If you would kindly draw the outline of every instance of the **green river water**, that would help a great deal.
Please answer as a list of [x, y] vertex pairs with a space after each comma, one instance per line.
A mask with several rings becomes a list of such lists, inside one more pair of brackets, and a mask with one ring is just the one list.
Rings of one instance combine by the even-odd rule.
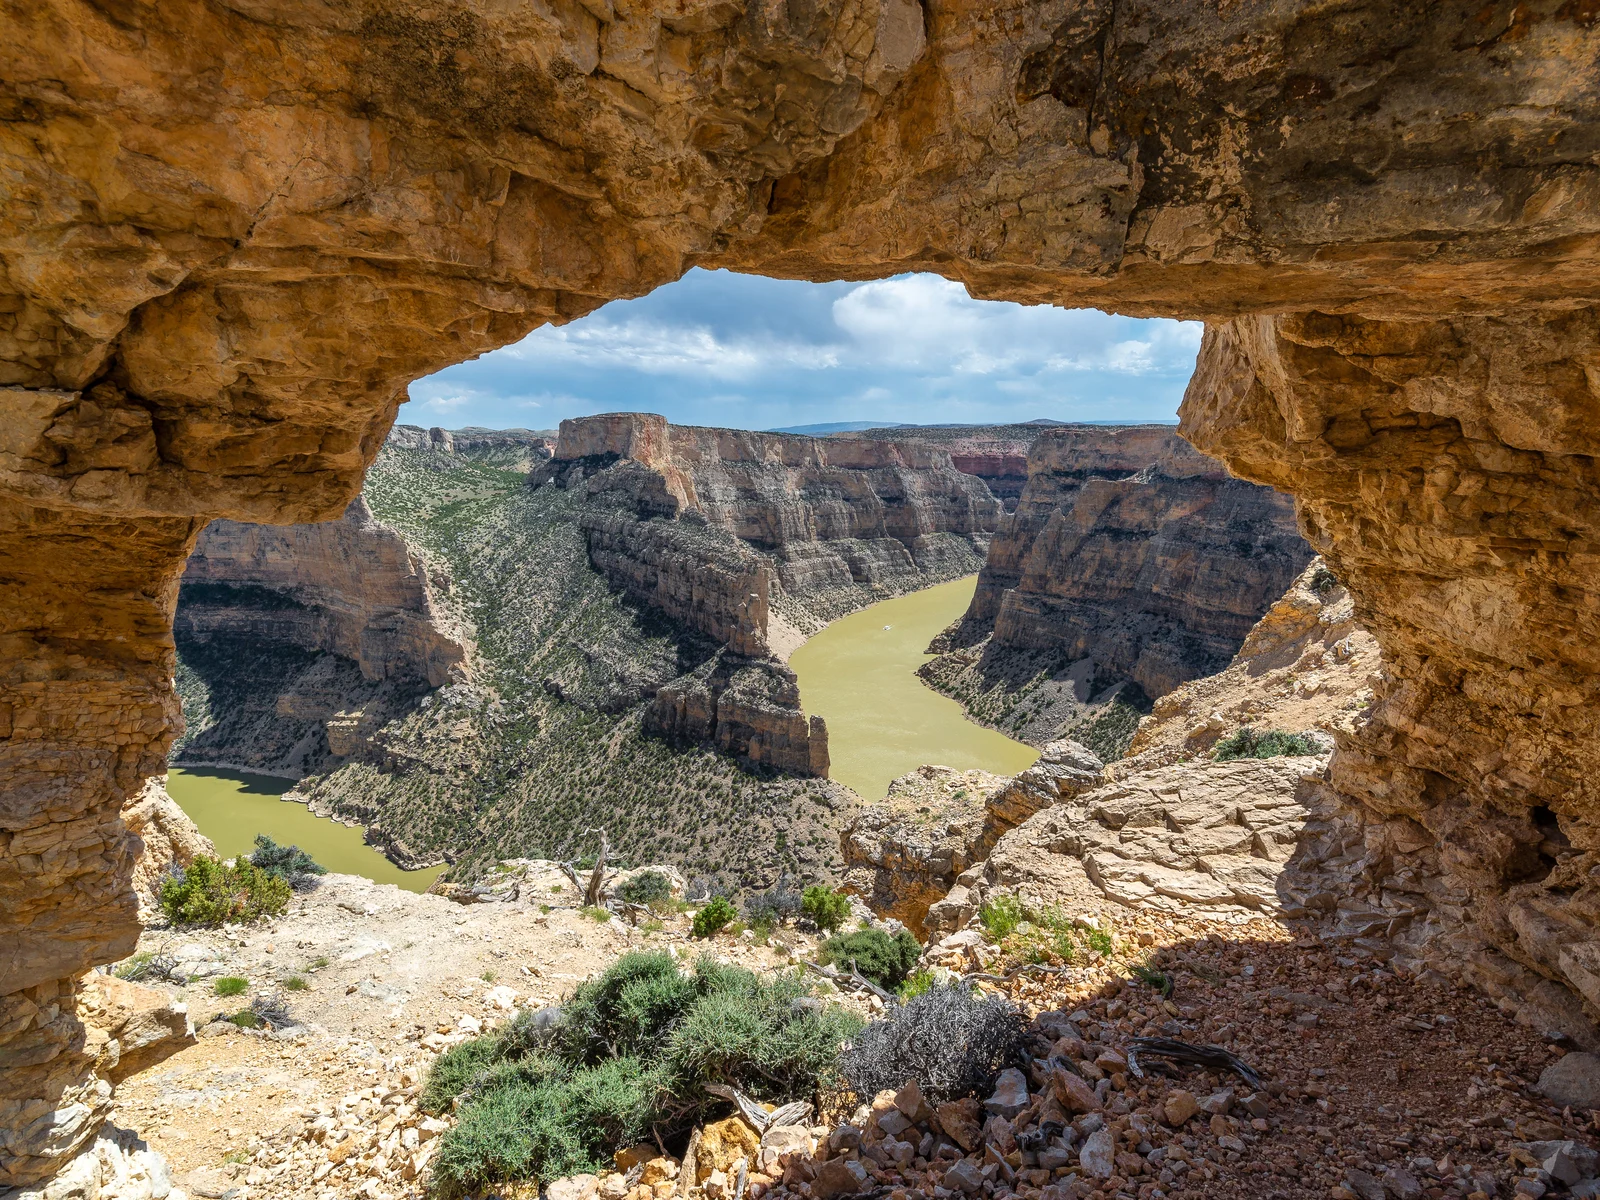
[[792, 653], [789, 664], [797, 675], [804, 711], [825, 718], [829, 734], [830, 776], [870, 801], [883, 798], [891, 781], [923, 764], [939, 764], [962, 770], [979, 769], [1010, 776], [1034, 764], [1038, 750], [970, 721], [958, 703], [928, 688], [914, 672], [930, 657], [923, 652], [932, 638], [964, 613], [976, 589], [976, 575], [879, 603], [831, 623]]
[[296, 844], [309, 853], [316, 862], [332, 872], [357, 875], [414, 892], [423, 892], [442, 871], [442, 866], [405, 872], [363, 841], [363, 830], [313, 815], [306, 805], [280, 799], [290, 783], [280, 778], [219, 769], [174, 767], [169, 772], [167, 792], [213, 843], [223, 859], [252, 852], [256, 835], [264, 833], [281, 844]]

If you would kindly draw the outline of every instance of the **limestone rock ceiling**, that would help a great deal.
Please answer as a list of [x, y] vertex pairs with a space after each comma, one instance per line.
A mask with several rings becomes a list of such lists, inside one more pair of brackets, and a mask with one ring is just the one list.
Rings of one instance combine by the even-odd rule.
[[[354, 495], [411, 378], [678, 277], [693, 264], [820, 279], [937, 269], [983, 296], [1224, 321], [1212, 328], [1186, 418], [1191, 437], [1245, 474], [1296, 492], [1310, 538], [1343, 575], [1394, 666], [1370, 735], [1338, 753], [1334, 773], [1365, 802], [1416, 813], [1476, 885], [1499, 897], [1593, 835], [1593, 431], [1600, 212], [1600, 33], [1590, 6], [1558, 0], [1520, 2], [1057, 0], [989, 4], [848, 0], [786, 5], [725, 0], [542, 0], [513, 6], [241, 0], [2, 0], [0, 11], [0, 700], [0, 1002], [112, 959], [132, 945], [131, 843], [118, 814], [162, 763], [176, 721], [169, 619], [182, 560], [207, 518], [287, 522], [335, 518]], [[95, 1122], [61, 1120], [48, 1141], [0, 1158], [0, 1185], [37, 1180], [93, 1134]], [[1549, 981], [1569, 978], [1531, 918], [1505, 914], [1495, 944]], [[42, 1015], [2, 1023], [9, 1039], [43, 1037]]]

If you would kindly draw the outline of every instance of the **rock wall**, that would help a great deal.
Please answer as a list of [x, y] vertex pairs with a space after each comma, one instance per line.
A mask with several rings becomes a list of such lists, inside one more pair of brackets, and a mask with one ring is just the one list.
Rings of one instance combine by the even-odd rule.
[[804, 775], [825, 776], [828, 759], [824, 722], [803, 716], [793, 676], [771, 657], [785, 655], [802, 637], [842, 611], [974, 569], [1002, 508], [981, 482], [956, 470], [945, 450], [919, 443], [803, 437], [671, 425], [653, 414], [611, 414], [563, 421], [553, 459], [534, 474], [532, 483], [583, 489], [586, 505], [581, 521], [592, 564], [613, 586], [727, 650], [728, 655], [661, 689], [645, 716], [645, 729], [671, 738], [709, 743], [747, 760]]
[[1329, 745], [1336, 730], [1351, 723], [1370, 703], [1383, 666], [1376, 639], [1356, 621], [1351, 594], [1317, 557], [1254, 626], [1229, 666], [1218, 674], [1191, 681], [1158, 699], [1135, 733], [1124, 757], [1109, 769], [1116, 778], [1208, 753], [1225, 737], [1245, 726], [1261, 731], [1310, 734]]
[[[976, 566], [1003, 510], [983, 484], [955, 469], [944, 449], [922, 443], [753, 433], [746, 431], [674, 426], [651, 414], [611, 414], [563, 421], [554, 457], [539, 478], [584, 481], [589, 495], [608, 515], [595, 521], [590, 545], [597, 565], [626, 589], [743, 654], [761, 653], [767, 638], [767, 610], [776, 602], [785, 618], [809, 631], [841, 613], [883, 597], [958, 575]], [[712, 565], [702, 579], [692, 560], [698, 553]]]
[[1059, 423], [1047, 421], [981, 427], [970, 425], [892, 427], [828, 435], [832, 438], [845, 438], [929, 443], [949, 453], [952, 465], [959, 471], [979, 477], [1008, 512], [1014, 512], [1027, 479], [1027, 458], [1029, 449], [1043, 430]]
[[216, 634], [244, 635], [331, 653], [354, 662], [368, 681], [408, 677], [438, 688], [461, 674], [466, 664], [465, 636], [437, 596], [449, 587], [447, 578], [430, 579], [428, 566], [400, 535], [375, 521], [363, 498], [356, 497], [338, 521], [282, 526], [216, 520], [202, 533], [184, 570], [175, 625], [181, 635], [203, 642]]
[[1190, 448], [1165, 426], [1073, 429], [1043, 432], [1029, 454], [1029, 479], [1015, 512], [995, 538], [962, 632], [966, 638], [992, 628], [989, 654], [1054, 652], [1064, 664], [1092, 657], [1098, 668], [1134, 680], [1150, 696], [1160, 696], [1186, 680], [1215, 672], [1227, 663], [1253, 624], [1309, 560], [1311, 552], [1296, 530], [1290, 497], [1231, 477], [1221, 465]]
[[1002, 835], [1038, 812], [1101, 784], [1104, 765], [1088, 750], [1069, 740], [1047, 745], [1034, 765], [1012, 779], [977, 770], [959, 771], [940, 765], [926, 765], [891, 782], [885, 800], [864, 806], [840, 840], [847, 871], [841, 887], [861, 897], [881, 916], [894, 917], [921, 934], [929, 909], [945, 900], [963, 874], [983, 861]]
[[[1205, 375], [1260, 382], [1196, 400], [1188, 433], [1243, 474], [1303, 493], [1308, 527], [1393, 665], [1371, 732], [1338, 752], [1337, 774], [1364, 811], [1424, 812], [1448, 870], [1497, 903], [1483, 925], [1502, 961], [1574, 997], [1571, 974], [1498, 918], [1523, 858], [1591, 846], [1595, 579], [1587, 535], [1595, 403], [1586, 379], [1596, 343], [1600, 32], [1584, 5], [1242, 3], [1223, 10], [1168, 1], [920, 5], [896, 0], [741, 9], [730, 6], [373, 6], [75, 5], [63, 0], [6, 0], [0, 90], [9, 136], [0, 146], [0, 563], [0, 997], [55, 984], [133, 944], [132, 843], [118, 814], [164, 762], [177, 720], [170, 627], [178, 577], [196, 534], [210, 518], [291, 523], [336, 518], [355, 494], [411, 379], [680, 276], [692, 264], [823, 280], [936, 269], [983, 296], [1211, 320]], [[1571, 888], [1557, 906], [1589, 942], [1595, 927]]]
[[950, 933], [970, 923], [985, 901], [1001, 894], [1018, 895], [1039, 912], [1055, 907], [1090, 913], [1113, 904], [1176, 911], [1186, 907], [1225, 913], [1304, 911], [1280, 895], [1280, 880], [1297, 850], [1305, 824], [1322, 791], [1326, 757], [1281, 757], [1172, 765], [1085, 790], [1059, 804], [1045, 808], [999, 838], [986, 860], [965, 871], [948, 894], [928, 911], [925, 924], [930, 933]]
[[1243, 474], [1296, 492], [1306, 533], [1354, 598], [1356, 619], [1376, 636], [1385, 662], [1370, 708], [1339, 737], [1330, 777], [1346, 808], [1341, 854], [1356, 848], [1385, 887], [1363, 889], [1363, 903], [1416, 955], [1475, 980], [1530, 1018], [1593, 1042], [1600, 1038], [1600, 980], [1588, 965], [1600, 938], [1600, 887], [1587, 875], [1600, 853], [1600, 785], [1596, 781], [1600, 686], [1595, 650], [1600, 614], [1592, 590], [1600, 560], [1600, 503], [1595, 473], [1599, 403], [1591, 380], [1597, 317], [1592, 309], [1562, 313], [1401, 322], [1315, 315], [1242, 320], [1210, 328], [1181, 414], [1187, 435]]
[[823, 718], [802, 714], [796, 677], [785, 665], [766, 659], [749, 660], [735, 654], [722, 654], [696, 671], [662, 686], [643, 715], [645, 731], [670, 739], [711, 743], [724, 753], [801, 776], [827, 778], [829, 763], [827, 731]]

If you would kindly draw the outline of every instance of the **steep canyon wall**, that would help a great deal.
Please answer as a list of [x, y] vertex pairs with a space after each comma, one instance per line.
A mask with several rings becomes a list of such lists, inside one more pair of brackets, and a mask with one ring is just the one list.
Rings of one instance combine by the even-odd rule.
[[[1411, 812], [1419, 887], [1440, 889], [1436, 915], [1485, 896], [1483, 970], [1469, 941], [1442, 961], [1577, 1004], [1593, 932], [1582, 872], [1594, 850], [1592, 469], [1600, 208], [1600, 31], [1585, 5], [1561, 3], [1115, 3], [708, 5], [419, 6], [386, 0], [365, 7], [7, 0], [0, 58], [0, 567], [0, 999], [7, 1056], [54, 1061], [56, 1020], [75, 1021], [73, 978], [132, 947], [134, 841], [118, 814], [162, 767], [177, 724], [171, 620], [180, 571], [208, 519], [293, 523], [336, 518], [355, 495], [411, 379], [708, 265], [820, 280], [938, 270], [980, 295], [1212, 321], [1188, 435], [1242, 474], [1301, 495], [1307, 533], [1343, 578], [1393, 666], [1370, 730], [1336, 752], [1334, 771], [1369, 830]], [[42, 1179], [93, 1136], [98, 1118], [58, 1076], [28, 1075], [39, 1140], [4, 1147], [0, 1183]]]
[[586, 508], [581, 520], [593, 565], [617, 588], [727, 649], [720, 661], [663, 688], [646, 716], [646, 728], [676, 738], [710, 742], [741, 757], [801, 774], [825, 775], [828, 761], [825, 724], [802, 714], [792, 673], [779, 660], [799, 639], [842, 611], [973, 570], [1003, 510], [981, 482], [956, 470], [944, 450], [918, 444], [809, 437], [671, 425], [657, 415], [628, 413], [564, 420], [553, 457], [532, 480], [583, 491]]
[[1356, 616], [1378, 639], [1385, 663], [1368, 714], [1340, 735], [1330, 774], [1344, 814], [1314, 854], [1357, 866], [1350, 891], [1317, 899], [1356, 932], [1383, 929], [1412, 955], [1478, 983], [1534, 1023], [1600, 1043], [1600, 888], [1590, 874], [1600, 862], [1600, 786], [1595, 783], [1597, 559], [1595, 312], [1583, 309], [1567, 313], [1400, 321], [1317, 315], [1243, 319], [1210, 328], [1182, 413], [1185, 434], [1247, 476], [1295, 491], [1305, 531], [1354, 598]]
[[[930, 683], [962, 699], [976, 716], [1042, 744], [1094, 721], [1115, 720], [1104, 708], [1120, 683], [1133, 705], [1225, 667], [1254, 623], [1312, 556], [1299, 534], [1289, 496], [1231, 476], [1219, 462], [1195, 451], [1168, 426], [1074, 427], [1045, 430], [1031, 445], [1026, 486], [993, 540], [969, 611], [936, 645], [946, 653], [923, 669]], [[1107, 758], [1118, 753], [1105, 737], [1087, 735]]]
[[[985, 486], [953, 466], [949, 452], [926, 443], [754, 433], [749, 431], [674, 426], [657, 416], [629, 413], [563, 421], [554, 459], [544, 470], [552, 478], [582, 478], [596, 506], [632, 516], [631, 537], [692, 536], [683, 530], [661, 533], [671, 522], [702, 532], [702, 544], [720, 543], [731, 554], [749, 554], [751, 593], [765, 589], [762, 605], [742, 622], [765, 638], [766, 610], [775, 602], [783, 616], [810, 632], [833, 617], [878, 599], [976, 570], [1003, 510]], [[745, 598], [730, 594], [721, 614], [706, 617], [707, 633], [723, 641]], [[605, 555], [614, 563], [625, 538], [614, 522], [605, 532]], [[616, 562], [619, 579], [630, 573]]]

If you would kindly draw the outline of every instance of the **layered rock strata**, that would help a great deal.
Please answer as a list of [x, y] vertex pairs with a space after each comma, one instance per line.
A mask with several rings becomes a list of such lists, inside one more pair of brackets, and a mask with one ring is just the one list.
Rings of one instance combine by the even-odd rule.
[[[538, 475], [574, 486], [579, 478], [596, 507], [608, 513], [587, 525], [595, 563], [622, 587], [743, 654], [758, 653], [767, 641], [768, 612], [774, 605], [807, 630], [865, 603], [975, 569], [1003, 511], [984, 485], [953, 467], [949, 453], [921, 443], [754, 433], [746, 431], [674, 426], [651, 414], [612, 414], [563, 421], [553, 461]], [[695, 555], [707, 559], [706, 579], [696, 578]]]
[[1164, 426], [1116, 428], [1079, 427], [1044, 431], [1030, 449], [1028, 481], [1017, 508], [994, 540], [960, 636], [968, 642], [990, 631], [985, 670], [994, 673], [1006, 657], [1053, 655], [1064, 665], [1091, 657], [1099, 670], [1133, 680], [1152, 698], [1225, 665], [1261, 613], [1283, 591], [1312, 555], [1296, 529], [1290, 497], [1231, 477], [1221, 464], [1196, 452]]
[[[107, 10], [52, 0], [10, 0], [0, 58], [5, 204], [0, 206], [0, 589], [0, 774], [0, 997], [124, 955], [134, 935], [133, 847], [118, 814], [164, 763], [177, 720], [170, 627], [176, 582], [194, 537], [209, 518], [292, 523], [336, 518], [353, 496], [411, 379], [707, 265], [810, 278], [864, 278], [926, 267], [965, 280], [976, 295], [1212, 320], [1205, 372], [1261, 380], [1190, 410], [1190, 436], [1246, 475], [1305, 494], [1308, 527], [1392, 663], [1371, 732], [1338, 752], [1340, 785], [1366, 810], [1427, 812], [1449, 870], [1493, 902], [1482, 926], [1499, 962], [1579, 994], [1498, 917], [1529, 853], [1553, 859], [1593, 841], [1593, 573], [1587, 529], [1595, 406], [1585, 368], [1595, 349], [1599, 33], [1583, 5], [1237, 5], [1225, 10], [1160, 1], [1009, 7], [870, 2], [864, 6], [475, 8], [224, 6], [187, 1]], [[1557, 905], [1588, 939], [1597, 926], [1570, 888]]]
[[[166, 992], [92, 972], [79, 977], [35, 985], [0, 998], [0, 1049], [8, 1068], [7, 1088], [0, 1092], [0, 1185], [25, 1188], [64, 1171], [81, 1174], [85, 1181], [97, 1185], [113, 1164], [99, 1162], [94, 1142], [110, 1110], [116, 1084], [195, 1042], [194, 1029], [184, 1004], [174, 1004]], [[144, 1162], [141, 1169], [161, 1170], [157, 1158]]]
[[189, 724], [172, 751], [175, 762], [227, 764], [297, 778], [363, 752], [376, 729], [410, 710], [430, 690], [467, 677], [470, 630], [448, 599], [453, 586], [446, 572], [425, 560], [400, 534], [375, 520], [359, 495], [337, 521], [282, 526], [215, 521], [202, 534], [185, 568], [173, 628], [181, 653], [179, 680]]
[[1170, 766], [1109, 783], [1041, 811], [999, 838], [986, 860], [963, 873], [949, 893], [929, 910], [924, 922], [930, 933], [949, 933], [966, 926], [993, 894], [1017, 895], [1036, 910], [1095, 911], [1109, 903], [1174, 911], [1187, 907], [1216, 912], [1282, 912], [1300, 907], [1279, 899], [1279, 877], [1295, 852], [1326, 765], [1326, 757], [1285, 757]]
[[959, 471], [979, 477], [1009, 513], [1015, 510], [1027, 480], [1027, 460], [1029, 449], [1040, 433], [1059, 422], [1041, 421], [1022, 424], [987, 426], [926, 426], [892, 427], [828, 435], [834, 438], [929, 442], [949, 453], [952, 465]]
[[785, 665], [768, 659], [750, 660], [734, 654], [721, 654], [696, 671], [662, 686], [644, 712], [643, 727], [649, 733], [677, 740], [707, 742], [736, 757], [798, 775], [827, 778], [829, 764], [827, 729], [822, 717], [806, 717], [801, 710], [799, 691], [794, 673]]
[[376, 521], [359, 495], [336, 522], [278, 526], [220, 520], [211, 523], [199, 538], [184, 570], [175, 625], [178, 635], [203, 643], [215, 635], [244, 636], [334, 654], [356, 664], [365, 680], [413, 679], [437, 688], [462, 675], [466, 659], [465, 633], [440, 599], [451, 585], [396, 533]]
[[1600, 783], [1596, 782], [1600, 673], [1593, 649], [1600, 626], [1592, 590], [1600, 562], [1595, 420], [1600, 404], [1590, 380], [1597, 328], [1594, 309], [1411, 322], [1314, 315], [1242, 320], [1210, 328], [1181, 414], [1188, 436], [1243, 474], [1296, 492], [1306, 533], [1354, 598], [1356, 619], [1376, 637], [1384, 659], [1371, 706], [1339, 736], [1330, 779], [1346, 805], [1347, 831], [1375, 877], [1397, 881], [1375, 891], [1374, 904], [1391, 914], [1382, 927], [1433, 961], [1482, 984], [1514, 1006], [1538, 1004], [1546, 1023], [1591, 1041], [1600, 1039], [1600, 987], [1587, 963], [1600, 931], [1600, 887], [1588, 876], [1600, 853]]
[[645, 730], [675, 739], [705, 742], [750, 761], [799, 774], [825, 776], [828, 759], [824, 722], [802, 715], [793, 674], [773, 659], [840, 611], [973, 570], [1002, 509], [982, 483], [954, 469], [946, 452], [930, 446], [674, 426], [652, 414], [611, 414], [563, 421], [553, 459], [533, 475], [533, 485], [582, 489], [586, 508], [580, 519], [591, 563], [614, 587], [728, 651], [696, 672], [661, 688], [644, 717]]
[[387, 443], [400, 448], [435, 452], [448, 455], [469, 454], [475, 458], [508, 469], [526, 472], [554, 455], [555, 438], [546, 433], [521, 429], [494, 429], [470, 427], [454, 430], [397, 424], [389, 432]]

